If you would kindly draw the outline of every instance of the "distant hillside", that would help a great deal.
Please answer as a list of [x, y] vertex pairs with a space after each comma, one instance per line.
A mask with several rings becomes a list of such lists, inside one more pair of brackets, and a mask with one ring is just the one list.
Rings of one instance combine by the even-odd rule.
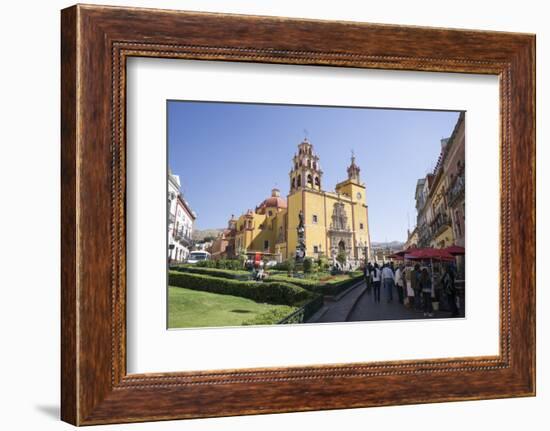
[[217, 229], [205, 229], [201, 230], [195, 229], [192, 236], [194, 241], [202, 241], [206, 238], [211, 237], [216, 237], [224, 230], [221, 228]]
[[371, 242], [371, 247], [374, 248], [389, 248], [392, 250], [399, 250], [403, 249], [404, 245], [404, 243], [402, 242], [396, 241], [393, 241], [389, 242]]

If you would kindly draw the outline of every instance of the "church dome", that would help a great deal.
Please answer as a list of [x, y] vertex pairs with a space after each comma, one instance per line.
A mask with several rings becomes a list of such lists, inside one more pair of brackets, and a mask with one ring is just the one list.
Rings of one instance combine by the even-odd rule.
[[286, 199], [282, 198], [280, 195], [280, 190], [277, 188], [272, 188], [271, 196], [264, 200], [257, 208], [262, 214], [266, 208], [287, 209], [287, 203]]
[[287, 204], [286, 199], [283, 198], [279, 196], [273, 196], [266, 199], [260, 204], [260, 208], [287, 208]]

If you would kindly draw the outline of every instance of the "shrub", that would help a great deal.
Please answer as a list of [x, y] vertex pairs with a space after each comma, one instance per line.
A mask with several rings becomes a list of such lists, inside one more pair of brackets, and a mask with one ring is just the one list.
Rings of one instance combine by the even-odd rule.
[[277, 263], [272, 269], [283, 271], [292, 271], [294, 267], [294, 259], [287, 259], [287, 260]]
[[257, 302], [274, 304], [291, 305], [302, 303], [313, 296], [310, 292], [294, 284], [282, 282], [262, 282], [240, 281], [206, 275], [189, 273], [176, 271], [169, 271], [169, 285], [179, 287], [215, 293], [238, 296], [251, 299]]
[[345, 252], [342, 251], [337, 254], [336, 259], [341, 265], [345, 264], [347, 260], [347, 256]]
[[228, 269], [235, 270], [243, 270], [243, 263], [238, 259], [218, 259], [216, 260], [205, 260], [197, 262], [194, 266], [204, 268]]
[[176, 271], [191, 273], [196, 274], [209, 275], [223, 278], [239, 280], [250, 280], [250, 273], [246, 271], [242, 270], [221, 269], [206, 267], [199, 267], [195, 265], [182, 265], [172, 269]]
[[311, 258], [305, 258], [303, 262], [304, 273], [310, 273], [312, 272], [313, 262]]
[[288, 306], [282, 306], [275, 309], [272, 309], [266, 312], [260, 314], [253, 318], [246, 321], [241, 324], [243, 325], [256, 325], [275, 324], [279, 322], [286, 317], [293, 313], [297, 308]]
[[330, 265], [328, 260], [327, 257], [323, 256], [322, 256], [318, 259], [317, 263], [319, 267], [320, 271], [324, 271], [329, 269]]
[[269, 277], [268, 282], [273, 281], [290, 283], [312, 292], [324, 295], [337, 295], [349, 287], [363, 279], [362, 273], [355, 277], [349, 277], [325, 280], [297, 278], [293, 278], [281, 275], [274, 275]]
[[286, 275], [270, 275], [267, 282], [284, 282], [293, 284], [309, 290], [311, 290], [320, 283], [316, 280], [302, 278], [298, 278], [290, 277]]

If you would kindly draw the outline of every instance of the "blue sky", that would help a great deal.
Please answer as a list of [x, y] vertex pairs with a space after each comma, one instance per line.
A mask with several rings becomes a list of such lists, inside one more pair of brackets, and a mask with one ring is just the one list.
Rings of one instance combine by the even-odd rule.
[[284, 197], [288, 192], [292, 156], [306, 133], [320, 159], [323, 176], [323, 189], [333, 191], [336, 183], [346, 178], [352, 149], [361, 170], [361, 180], [366, 184], [369, 209], [369, 222], [372, 241], [405, 241], [408, 224], [413, 227], [416, 219], [414, 195], [417, 180], [433, 169], [440, 150], [440, 139], [449, 137], [458, 118], [459, 112], [277, 105], [168, 101], [168, 141], [169, 165], [174, 173], [180, 176], [183, 194], [197, 213], [196, 229], [225, 227], [231, 214], [239, 215], [249, 208], [253, 208], [269, 195], [273, 187], [278, 187]]

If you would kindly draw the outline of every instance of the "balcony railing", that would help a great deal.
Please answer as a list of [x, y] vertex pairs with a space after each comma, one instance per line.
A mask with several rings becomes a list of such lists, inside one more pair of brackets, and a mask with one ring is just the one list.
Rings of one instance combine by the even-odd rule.
[[465, 186], [465, 179], [464, 172], [462, 172], [455, 177], [452, 183], [447, 192], [447, 200], [449, 205], [453, 205], [460, 197], [464, 196]]
[[436, 215], [430, 225], [430, 229], [433, 237], [438, 235], [446, 228], [451, 226], [451, 221], [447, 214], [439, 211]]
[[190, 236], [183, 233], [183, 231], [176, 231], [174, 234], [174, 236], [175, 240], [181, 243], [182, 245], [189, 246], [192, 244], [192, 240]]

